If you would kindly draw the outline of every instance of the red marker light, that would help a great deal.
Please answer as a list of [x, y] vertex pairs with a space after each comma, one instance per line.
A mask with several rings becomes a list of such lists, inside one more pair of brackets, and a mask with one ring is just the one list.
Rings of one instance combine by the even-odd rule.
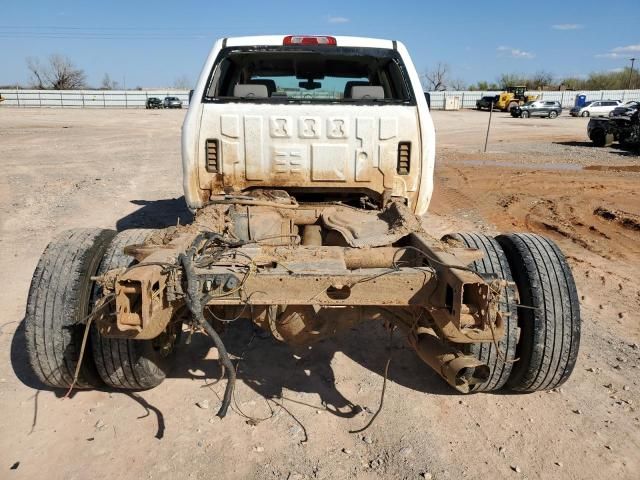
[[338, 44], [335, 38], [330, 36], [289, 35], [289, 36], [284, 37], [283, 45], [330, 45], [334, 46]]

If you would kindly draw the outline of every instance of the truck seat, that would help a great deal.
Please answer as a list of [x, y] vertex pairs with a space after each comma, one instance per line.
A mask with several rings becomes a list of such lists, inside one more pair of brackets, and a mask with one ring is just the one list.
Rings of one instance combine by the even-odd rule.
[[263, 85], [251, 84], [237, 84], [234, 86], [233, 95], [234, 97], [247, 98], [269, 98], [267, 86]]
[[385, 98], [383, 86], [355, 86], [351, 88], [351, 98], [356, 99], [383, 99]]

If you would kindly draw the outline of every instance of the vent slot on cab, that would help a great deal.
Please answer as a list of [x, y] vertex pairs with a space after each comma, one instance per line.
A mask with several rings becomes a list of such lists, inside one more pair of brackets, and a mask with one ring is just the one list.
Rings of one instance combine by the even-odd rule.
[[398, 175], [408, 175], [410, 172], [410, 160], [411, 142], [400, 142], [398, 145], [397, 171]]
[[217, 139], [206, 139], [206, 170], [210, 173], [220, 173], [219, 164], [219, 144]]

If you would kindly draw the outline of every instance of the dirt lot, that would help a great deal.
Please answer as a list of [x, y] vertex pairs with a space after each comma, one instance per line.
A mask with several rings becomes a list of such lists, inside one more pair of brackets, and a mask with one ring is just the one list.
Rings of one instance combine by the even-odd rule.
[[90, 226], [118, 228], [167, 226], [190, 218], [182, 203], [179, 159], [180, 111], [25, 110], [0, 108], [0, 267], [5, 279], [0, 295], [3, 314], [0, 325], [0, 478], [174, 478], [342, 479], [347, 478], [637, 478], [640, 467], [640, 317], [640, 157], [615, 149], [593, 149], [586, 142], [586, 119], [513, 119], [503, 113], [495, 116], [488, 154], [481, 153], [487, 112], [435, 112], [439, 148], [436, 190], [426, 224], [435, 234], [476, 229], [487, 232], [532, 230], [553, 237], [569, 257], [582, 299], [583, 340], [573, 377], [558, 391], [525, 395], [495, 394], [457, 395], [408, 349], [399, 335], [395, 337], [384, 409], [374, 425], [362, 435], [348, 432], [364, 425], [378, 405], [387, 345], [385, 330], [368, 324], [310, 349], [295, 351], [270, 339], [254, 338], [251, 327], [244, 324], [228, 333], [225, 340], [232, 354], [241, 358], [235, 411], [222, 421], [214, 416], [224, 385], [212, 384], [220, 373], [214, 350], [203, 335], [181, 348], [179, 363], [172, 376], [155, 390], [136, 393], [84, 391], [67, 400], [37, 384], [26, 367], [22, 321], [29, 282], [40, 253], [54, 234], [68, 228]]

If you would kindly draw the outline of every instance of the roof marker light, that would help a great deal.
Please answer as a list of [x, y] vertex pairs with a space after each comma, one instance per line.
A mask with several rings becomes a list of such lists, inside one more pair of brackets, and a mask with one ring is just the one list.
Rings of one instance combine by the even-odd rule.
[[285, 37], [284, 36], [283, 45], [329, 45], [333, 46], [337, 45], [336, 37], [326, 36], [295, 35], [290, 35]]

